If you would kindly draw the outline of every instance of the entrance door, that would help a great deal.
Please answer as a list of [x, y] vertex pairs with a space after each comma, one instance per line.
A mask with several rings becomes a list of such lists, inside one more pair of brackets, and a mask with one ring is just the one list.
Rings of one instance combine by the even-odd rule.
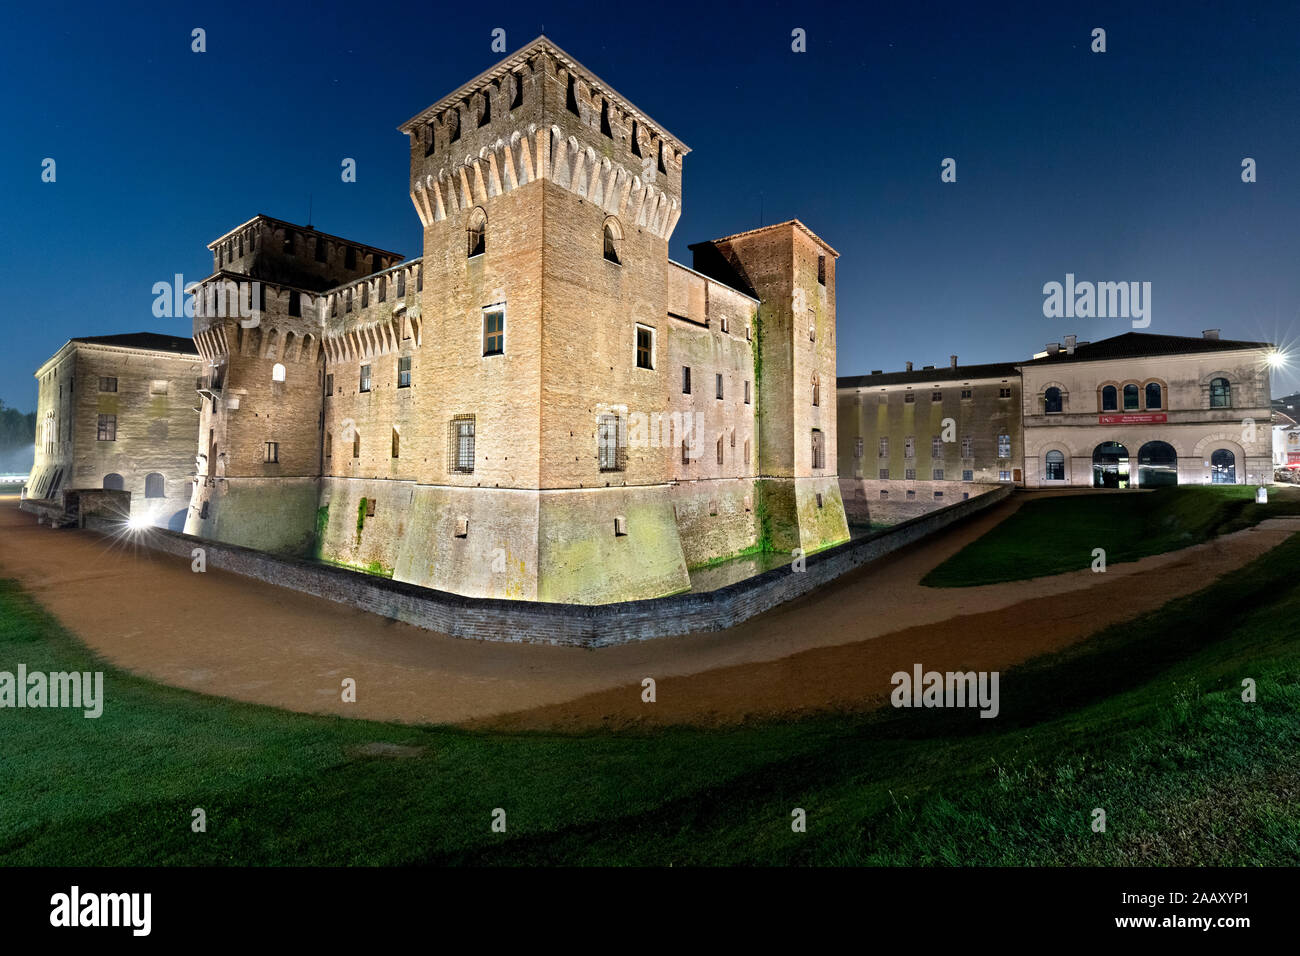
[[1093, 451], [1093, 486], [1109, 488], [1129, 488], [1129, 453], [1123, 444], [1111, 441], [1100, 444]]
[[1177, 485], [1177, 456], [1172, 446], [1162, 441], [1151, 441], [1140, 447], [1139, 454], [1139, 466], [1138, 485], [1142, 487]]
[[1212, 483], [1217, 484], [1236, 484], [1235, 467], [1235, 454], [1229, 449], [1218, 449], [1213, 452], [1211, 457]]

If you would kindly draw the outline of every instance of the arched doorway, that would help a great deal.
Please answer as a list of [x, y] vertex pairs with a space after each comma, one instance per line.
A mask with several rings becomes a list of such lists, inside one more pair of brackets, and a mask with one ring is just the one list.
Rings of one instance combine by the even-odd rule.
[[1129, 454], [1126, 447], [1118, 442], [1111, 441], [1099, 444], [1093, 451], [1093, 487], [1129, 488]]
[[1140, 447], [1138, 458], [1138, 487], [1156, 487], [1178, 484], [1177, 471], [1177, 456], [1173, 447], [1164, 441], [1150, 441]]
[[124, 480], [122, 475], [115, 473], [111, 473], [104, 476], [103, 481], [103, 488], [106, 490], [124, 490]]
[[1235, 456], [1232, 450], [1222, 448], [1214, 450], [1211, 457], [1212, 484], [1236, 484], [1235, 463]]

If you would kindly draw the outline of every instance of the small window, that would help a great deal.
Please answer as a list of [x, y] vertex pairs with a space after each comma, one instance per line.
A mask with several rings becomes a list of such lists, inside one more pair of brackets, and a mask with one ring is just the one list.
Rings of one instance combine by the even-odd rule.
[[1011, 387], [1001, 387], [999, 390], [999, 398], [1011, 398]]
[[483, 315], [483, 356], [492, 356], [504, 354], [504, 307], [497, 306], [485, 309]]
[[820, 385], [818, 373], [813, 373], [811, 384], [812, 388], [812, 405], [817, 408], [820, 404]]
[[863, 457], [864, 447], [864, 441], [861, 437], [855, 438], [854, 451], [854, 459], [860, 459]]
[[1009, 434], [999, 434], [997, 437], [997, 457], [1004, 459], [1010, 458], [1011, 454], [1011, 442]]
[[458, 416], [452, 420], [450, 428], [450, 470], [459, 473], [470, 473], [474, 472], [475, 456], [476, 426], [474, 416]]
[[1162, 386], [1158, 383], [1152, 382], [1145, 385], [1145, 406], [1147, 410], [1158, 410], [1162, 408]]
[[687, 366], [682, 366], [682, 394], [691, 394], [691, 368]]
[[279, 459], [278, 454], [278, 442], [266, 442], [264, 448], [264, 461], [268, 463], [278, 463]]
[[353, 309], [353, 290], [350, 289], [345, 292], [345, 312], [350, 313]]
[[359, 392], [370, 392], [372, 383], [371, 374], [371, 365], [367, 364], [360, 367], [360, 371]]
[[467, 223], [467, 258], [472, 258], [484, 254], [485, 250], [486, 226], [486, 216], [481, 208], [475, 208], [470, 214]]
[[962, 472], [962, 481], [968, 482], [973, 481], [973, 469], [964, 469]]
[[332, 433], [327, 432], [325, 435], [325, 452], [324, 457], [329, 460], [332, 456]]
[[411, 384], [411, 368], [412, 360], [411, 356], [401, 356], [398, 360], [398, 388], [408, 388]]
[[400, 434], [395, 426], [391, 432], [391, 457], [395, 459], [400, 458]]
[[345, 257], [345, 268], [353, 271], [356, 267], [356, 248], [350, 246], [346, 248]]
[[370, 303], [370, 282], [364, 282], [360, 285], [361, 299], [361, 306], [363, 309], [368, 307]]
[[117, 377], [99, 377], [99, 392], [117, 392]]
[[334, 377], [333, 373], [327, 373], [325, 380], [325, 396], [331, 396], [334, 392]]
[[816, 493], [815, 497], [816, 501], [816, 507], [821, 510], [824, 506], [823, 495], [820, 493]]
[[690, 460], [689, 455], [689, 447], [687, 439], [683, 439], [681, 443], [681, 458], [682, 464], [689, 464]]
[[887, 458], [889, 454], [889, 437], [882, 437], [878, 439], [878, 456], [882, 458]]
[[880, 480], [888, 480], [889, 478], [890, 470], [887, 468], [883, 468], [878, 470], [878, 476]]
[[744, 404], [751, 404], [751, 392], [750, 383], [748, 380], [744, 382]]
[[1210, 408], [1224, 408], [1231, 407], [1231, 389], [1229, 381], [1225, 378], [1220, 377], [1212, 380], [1210, 384]]
[[352, 455], [353, 459], [359, 459], [361, 447], [361, 437], [359, 431], [353, 430], [353, 440]]
[[161, 498], [165, 497], [165, 480], [163, 474], [154, 472], [147, 474], [145, 480], [145, 498]]
[[932, 480], [943, 480], [945, 475], [944, 469], [932, 469]]
[[916, 476], [916, 470], [913, 468], [905, 468], [905, 480], [915, 480]]
[[934, 436], [932, 439], [932, 459], [944, 459], [944, 443], [941, 436]]
[[614, 523], [614, 533], [616, 537], [627, 536], [627, 525], [625, 516], [615, 516]]
[[314, 255], [315, 261], [323, 263], [327, 261], [326, 248], [325, 241], [318, 237], [315, 241], [315, 246]]
[[973, 457], [973, 438], [970, 436], [964, 436], [961, 441], [961, 458], [968, 459]]
[[904, 404], [910, 404], [915, 403], [915, 393], [909, 391], [904, 394]]
[[406, 293], [406, 269], [400, 269], [396, 275], [396, 295], [399, 299], [404, 297]]
[[468, 516], [458, 516], [455, 521], [454, 534], [455, 538], [467, 538], [469, 521]]
[[620, 471], [624, 468], [622, 430], [619, 416], [614, 414], [603, 414], [598, 416], [597, 427], [598, 461], [600, 471], [605, 472]]
[[910, 459], [915, 458], [915, 440], [914, 436], [905, 436], [904, 457]]
[[750, 463], [750, 442], [748, 439], [744, 442], [743, 451], [743, 462], [747, 467]]
[[937, 403], [942, 401], [942, 391], [932, 391], [931, 399], [932, 403]]
[[1118, 409], [1118, 392], [1115, 386], [1109, 385], [1103, 388], [1101, 393], [1102, 399], [1102, 411], [1114, 411]]
[[386, 302], [387, 296], [387, 277], [381, 276], [377, 281], [377, 294], [378, 302]]
[[654, 369], [655, 334], [652, 328], [638, 324], [636, 328], [635, 347], [635, 355], [636, 367], [650, 370]]
[[972, 399], [973, 394], [972, 389], [962, 389], [959, 397], [963, 400], [968, 400]]
[[822, 431], [818, 429], [812, 429], [811, 453], [812, 461], [811, 467], [814, 469], [820, 469], [825, 467], [825, 457], [824, 436]]
[[617, 264], [621, 264], [621, 258], [619, 252], [619, 246], [622, 238], [616, 227], [612, 221], [606, 221], [603, 228], [603, 256], [605, 260]]
[[286, 377], [286, 370], [284, 365], [280, 363], [275, 363], [273, 367], [272, 378], [272, 382], [284, 382]]
[[98, 418], [97, 441], [116, 441], [116, 415], [99, 414]]
[[376, 499], [372, 497], [368, 497], [365, 499], [366, 503], [366, 517], [374, 517], [376, 513]]
[[283, 253], [291, 255], [295, 252], [295, 235], [293, 231], [286, 229], [284, 233], [283, 248]]
[[999, 470], [999, 481], [1011, 481], [1011, 474], [1009, 470]]
[[826, 285], [826, 257], [823, 255], [818, 255], [818, 281], [819, 285], [824, 286]]
[[1049, 387], [1044, 393], [1044, 413], [1049, 414], [1057, 414], [1062, 412], [1063, 405], [1061, 389], [1055, 387]]
[[169, 384], [167, 380], [153, 380], [150, 384], [150, 395], [164, 395], [168, 394]]
[[295, 290], [290, 290], [289, 294], [288, 311], [289, 316], [297, 317], [301, 317], [301, 297], [299, 292]]
[[720, 400], [724, 398], [724, 385], [723, 376], [720, 372], [715, 375], [715, 386], [716, 398]]

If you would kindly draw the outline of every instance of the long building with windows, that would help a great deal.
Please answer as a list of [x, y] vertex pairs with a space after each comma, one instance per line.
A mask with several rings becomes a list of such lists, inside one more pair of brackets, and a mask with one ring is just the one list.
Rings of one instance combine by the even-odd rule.
[[1215, 329], [1198, 337], [1130, 332], [1095, 342], [1079, 342], [1071, 335], [1023, 362], [960, 367], [953, 355], [950, 366], [839, 378], [839, 473], [846, 506], [853, 521], [898, 520], [967, 495], [993, 482], [1032, 488], [1075, 487], [1135, 488], [1188, 483], [1266, 483], [1273, 480], [1270, 369], [1277, 350], [1272, 343], [1223, 339]]
[[646, 598], [688, 589], [692, 567], [758, 550], [811, 552], [847, 540], [848, 529], [835, 468], [836, 414], [822, 387], [835, 381], [835, 250], [797, 219], [694, 245], [691, 267], [669, 260], [667, 244], [682, 211], [684, 144], [543, 36], [401, 125], [409, 140], [411, 198], [423, 228], [422, 256], [413, 259], [266, 216], [256, 216], [212, 242], [213, 272], [195, 291], [194, 339], [203, 358], [197, 475], [185, 530], [195, 535], [271, 551], [304, 554], [412, 583], [472, 596], [592, 603]]

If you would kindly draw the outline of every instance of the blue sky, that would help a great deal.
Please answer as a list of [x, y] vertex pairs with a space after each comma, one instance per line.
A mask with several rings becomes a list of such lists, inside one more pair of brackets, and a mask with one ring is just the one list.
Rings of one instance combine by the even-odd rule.
[[[0, 279], [6, 292], [0, 371], [0, 400], [28, 411], [35, 406], [34, 369], [70, 336], [144, 330], [189, 332], [187, 320], [154, 318], [152, 286], [180, 272], [189, 282], [211, 271], [206, 243], [258, 212], [303, 223], [311, 195], [316, 228], [418, 256], [419, 224], [407, 194], [407, 149], [396, 126], [495, 62], [490, 32], [505, 28], [511, 51], [544, 32], [686, 143], [684, 213], [671, 242], [672, 257], [690, 264], [689, 243], [798, 216], [838, 249], [839, 374], [946, 362], [954, 352], [966, 363], [1020, 359], [1071, 332], [1093, 341], [1131, 328], [1123, 319], [1046, 319], [1041, 286], [1073, 272], [1080, 280], [1152, 282], [1152, 331], [1191, 335], [1216, 326], [1227, 336], [1293, 344], [1300, 329], [1300, 6], [1294, 3], [948, 4], [557, 4], [542, 3], [422, 4], [23, 5], [10, 10], [0, 42], [0, 180]], [[1295, 367], [1275, 377], [1275, 395], [1300, 388]], [[358, 182], [341, 182], [341, 158], [357, 159]], [[1094, 27], [1107, 30], [1107, 53], [1089, 50]], [[944, 157], [957, 161], [957, 183], [939, 181]], [[1241, 182], [1242, 158], [1256, 159], [1258, 182]], [[206, 29], [207, 53], [190, 52], [194, 27]], [[807, 53], [790, 50], [794, 28], [806, 30]], [[56, 160], [57, 182], [40, 181], [45, 157]]]

